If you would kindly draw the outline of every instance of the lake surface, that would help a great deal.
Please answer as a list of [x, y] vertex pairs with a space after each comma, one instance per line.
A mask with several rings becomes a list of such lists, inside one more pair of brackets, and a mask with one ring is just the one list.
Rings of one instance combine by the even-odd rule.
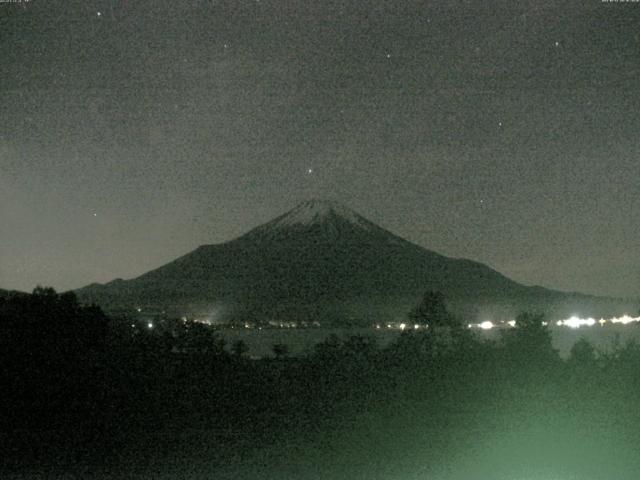
[[[397, 338], [402, 332], [398, 329], [353, 328], [348, 329], [332, 328], [278, 328], [274, 329], [219, 329], [220, 334], [226, 339], [228, 347], [235, 341], [241, 339], [249, 346], [248, 356], [258, 358], [273, 355], [272, 346], [279, 343], [287, 344], [291, 355], [302, 355], [312, 351], [314, 346], [322, 341], [332, 334], [336, 334], [341, 338], [347, 338], [353, 335], [365, 335], [373, 337], [381, 347], [387, 345]], [[575, 342], [581, 338], [585, 338], [600, 351], [611, 351], [616, 344], [623, 346], [629, 341], [633, 340], [640, 341], [640, 324], [634, 323], [626, 325], [616, 324], [585, 326], [579, 328], [559, 327], [550, 327], [553, 344], [563, 358], [568, 357], [571, 348]], [[479, 339], [498, 340], [502, 329], [496, 328], [489, 330], [473, 330]]]

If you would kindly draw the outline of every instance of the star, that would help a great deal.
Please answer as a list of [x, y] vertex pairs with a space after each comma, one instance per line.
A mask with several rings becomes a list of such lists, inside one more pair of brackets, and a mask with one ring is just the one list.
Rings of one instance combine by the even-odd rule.
[[96, 15], [99, 17], [103, 16], [102, 15], [102, 14], [99, 10]]
[[561, 44], [557, 41], [555, 43], [556, 48], [557, 47]]
[[313, 169], [312, 168], [308, 168], [307, 172], [308, 174], [312, 174], [313, 173]]
[[95, 217], [97, 217], [97, 213], [94, 212], [92, 215]]

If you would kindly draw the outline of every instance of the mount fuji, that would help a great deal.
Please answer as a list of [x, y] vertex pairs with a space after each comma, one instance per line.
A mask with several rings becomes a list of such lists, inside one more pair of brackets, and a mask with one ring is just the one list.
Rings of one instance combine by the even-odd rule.
[[426, 290], [438, 290], [444, 293], [453, 309], [476, 317], [487, 314], [509, 316], [524, 308], [558, 312], [558, 314], [574, 313], [577, 305], [584, 311], [612, 307], [611, 300], [519, 284], [487, 266], [470, 260], [449, 258], [409, 242], [380, 227], [339, 203], [321, 200], [311, 200], [302, 203], [286, 213], [227, 243], [202, 246], [167, 264], [131, 280], [118, 279], [106, 284], [93, 284], [75, 291], [82, 302], [98, 304], [108, 311], [142, 309], [156, 311], [164, 310], [177, 314], [207, 315], [215, 320], [314, 320], [356, 324], [382, 320], [403, 318]]

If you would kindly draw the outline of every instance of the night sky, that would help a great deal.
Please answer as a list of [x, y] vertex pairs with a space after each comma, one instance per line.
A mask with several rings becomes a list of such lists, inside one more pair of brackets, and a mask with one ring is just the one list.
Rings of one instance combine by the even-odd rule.
[[202, 245], [227, 241], [314, 196], [340, 201], [376, 223], [422, 246], [450, 256], [479, 260], [522, 283], [615, 296], [640, 295], [640, 3], [519, 1], [412, 1], [200, 0], [72, 1], [0, 2], [0, 288], [30, 290], [38, 283], [62, 290], [142, 274]]

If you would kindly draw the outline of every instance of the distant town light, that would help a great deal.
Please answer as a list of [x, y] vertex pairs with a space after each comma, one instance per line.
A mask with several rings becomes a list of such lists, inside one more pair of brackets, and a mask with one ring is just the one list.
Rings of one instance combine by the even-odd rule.
[[636, 318], [630, 317], [631, 316], [625, 314], [621, 317], [616, 318], [612, 318], [610, 321], [613, 323], [621, 323], [624, 325], [634, 322], [638, 322], [640, 321], [640, 317], [634, 317]]
[[582, 326], [592, 326], [596, 323], [595, 319], [591, 318], [583, 319], [576, 317], [578, 316], [573, 316], [568, 319], [561, 321], [557, 322], [557, 324], [567, 326], [571, 328], [578, 328]]
[[[635, 322], [640, 322], [640, 317], [632, 317], [628, 315], [606, 319], [602, 318], [598, 320], [592, 317], [582, 318], [575, 315], [563, 320], [557, 320], [553, 322], [557, 327], [568, 327], [574, 329], [593, 326], [597, 324], [604, 326], [607, 322], [618, 323], [625, 325]], [[509, 327], [514, 328], [517, 324], [516, 320], [511, 320], [507, 321], [501, 320], [497, 323], [487, 320], [480, 323], [470, 323], [466, 325], [470, 329], [475, 329], [488, 330]], [[429, 329], [428, 325], [397, 323], [389, 323], [385, 324], [373, 324], [374, 328], [378, 329], [386, 327], [388, 329], [398, 329], [403, 331], [407, 329]], [[540, 325], [545, 326], [552, 325], [552, 322], [544, 321]]]
[[577, 317], [573, 316], [568, 319], [567, 319], [560, 323], [571, 328], [579, 328], [582, 324], [580, 319]]

